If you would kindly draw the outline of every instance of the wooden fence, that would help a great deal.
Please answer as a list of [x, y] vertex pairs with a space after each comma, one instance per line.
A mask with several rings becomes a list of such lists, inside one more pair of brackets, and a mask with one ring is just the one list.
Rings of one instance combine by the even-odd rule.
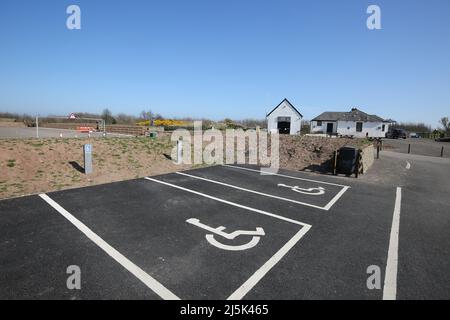
[[124, 125], [106, 125], [106, 132], [111, 133], [127, 134], [128, 135], [140, 136], [145, 134], [146, 128], [142, 126]]
[[[116, 133], [129, 135], [140, 136], [145, 134], [146, 128], [141, 126], [129, 125], [106, 125], [106, 133]], [[103, 128], [101, 124], [97, 124], [94, 122], [87, 122], [85, 123], [44, 123], [40, 125], [41, 127], [61, 129], [65, 129], [76, 130], [80, 127], [91, 127], [96, 130], [102, 132]]]

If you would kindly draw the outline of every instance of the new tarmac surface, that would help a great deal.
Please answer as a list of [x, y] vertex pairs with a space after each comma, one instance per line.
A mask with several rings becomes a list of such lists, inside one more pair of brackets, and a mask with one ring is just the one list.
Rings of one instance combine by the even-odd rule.
[[408, 138], [406, 139], [383, 139], [383, 143], [387, 150], [394, 151], [400, 153], [408, 153], [408, 149], [411, 154], [422, 155], [434, 157], [441, 157], [441, 151], [442, 153], [442, 157], [446, 158], [450, 158], [450, 142], [438, 142], [431, 139], [421, 138]]
[[[159, 176], [0, 201], [0, 299], [315, 299], [450, 299], [450, 268], [449, 161], [431, 162], [426, 159], [405, 159], [389, 152], [384, 152], [369, 173], [358, 179], [280, 170], [277, 175], [263, 175], [255, 166], [216, 166]], [[68, 290], [68, 266], [76, 266], [80, 269], [81, 289]], [[380, 270], [380, 287], [370, 289], [367, 283], [374, 266]]]

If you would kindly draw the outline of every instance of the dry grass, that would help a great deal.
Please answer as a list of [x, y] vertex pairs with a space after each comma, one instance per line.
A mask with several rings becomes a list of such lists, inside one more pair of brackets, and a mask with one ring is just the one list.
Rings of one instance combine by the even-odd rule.
[[[0, 198], [6, 198], [38, 193], [105, 183], [161, 174], [197, 167], [200, 165], [175, 165], [170, 158], [171, 150], [174, 145], [170, 140], [170, 135], [160, 135], [157, 139], [137, 138], [45, 139], [0, 139]], [[301, 170], [312, 167], [323, 166], [332, 157], [333, 151], [344, 145], [352, 144], [356, 146], [367, 145], [367, 141], [359, 139], [337, 139], [291, 136], [281, 136], [280, 141], [280, 167], [295, 170]], [[90, 142], [93, 146], [93, 174], [87, 176], [83, 172], [83, 146]]]
[[[64, 139], [0, 139], [0, 198], [6, 198], [38, 193], [105, 183], [177, 171], [189, 168], [185, 165], [176, 165], [165, 155], [170, 155], [172, 146], [169, 137], [165, 136], [154, 140], [147, 138], [128, 138]], [[93, 174], [87, 176], [82, 172], [83, 162], [83, 146], [83, 145], [90, 142], [93, 146]]]

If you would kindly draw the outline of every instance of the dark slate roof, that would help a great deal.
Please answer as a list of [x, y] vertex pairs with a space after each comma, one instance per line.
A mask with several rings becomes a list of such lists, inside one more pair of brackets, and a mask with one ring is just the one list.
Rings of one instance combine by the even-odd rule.
[[379, 116], [373, 115], [368, 114], [356, 108], [352, 108], [350, 112], [325, 112], [316, 117], [311, 121], [353, 121], [374, 122], [384, 122], [385, 120]]
[[303, 115], [292, 105], [294, 104], [291, 104], [286, 98], [278, 104], [273, 110], [269, 112], [266, 116], [267, 117], [281, 105], [282, 103], [286, 101], [289, 106], [303, 118]]

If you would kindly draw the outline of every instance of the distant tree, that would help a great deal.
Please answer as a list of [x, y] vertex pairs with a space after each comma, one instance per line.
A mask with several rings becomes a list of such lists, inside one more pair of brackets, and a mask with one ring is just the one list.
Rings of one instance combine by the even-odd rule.
[[400, 123], [395, 123], [392, 128], [397, 128], [406, 130], [407, 132], [424, 133], [429, 133], [432, 131], [431, 126], [424, 123], [403, 122], [402, 122], [398, 122]]
[[450, 133], [450, 123], [448, 117], [444, 117], [440, 119], [439, 122], [442, 126], [443, 131], [447, 132], [445, 133]]
[[213, 127], [214, 123], [212, 120], [206, 119], [200, 119], [200, 120], [202, 123], [202, 129], [205, 130], [211, 129]]
[[35, 118], [27, 114], [20, 115], [16, 113], [2, 112], [0, 112], [0, 118], [16, 119], [16, 122], [29, 121], [31, 121]]
[[223, 122], [225, 126], [225, 128], [230, 129], [234, 129], [243, 128], [243, 126], [233, 121], [232, 119], [227, 118], [223, 120]]
[[77, 112], [75, 113], [76, 117], [83, 118], [93, 118], [93, 119], [97, 118], [101, 118], [101, 115], [93, 113], [79, 112]]
[[118, 124], [134, 125], [138, 120], [135, 116], [128, 115], [123, 113], [119, 113], [115, 118]]
[[154, 118], [154, 115], [152, 111], [150, 110], [147, 111], [143, 110], [142, 112], [141, 110], [140, 117], [144, 120], [150, 120]]
[[241, 125], [246, 128], [248, 128], [255, 129], [256, 127], [265, 128], [266, 126], [266, 121], [263, 119], [253, 119], [250, 118], [246, 119], [235, 121], [236, 123]]
[[143, 110], [142, 112], [141, 110], [140, 116], [143, 120], [148, 121], [149, 121], [150, 125], [153, 125], [153, 121], [155, 120], [154, 113], [150, 110], [147, 111]]
[[301, 123], [301, 134], [309, 134], [310, 132], [310, 121], [306, 120], [302, 120]]
[[116, 124], [116, 120], [113, 116], [111, 111], [110, 110], [106, 108], [107, 109], [104, 109], [101, 116], [103, 120], [104, 120], [106, 124]]

